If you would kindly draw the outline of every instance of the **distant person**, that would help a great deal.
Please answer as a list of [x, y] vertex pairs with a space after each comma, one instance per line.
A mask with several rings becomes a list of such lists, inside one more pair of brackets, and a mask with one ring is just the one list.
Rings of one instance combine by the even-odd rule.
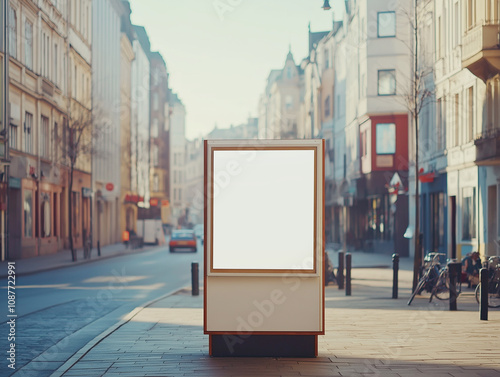
[[475, 251], [463, 258], [462, 263], [462, 271], [466, 273], [468, 282], [469, 282], [469, 286], [477, 286], [479, 282], [479, 272], [481, 268], [481, 261], [479, 256], [479, 252]]

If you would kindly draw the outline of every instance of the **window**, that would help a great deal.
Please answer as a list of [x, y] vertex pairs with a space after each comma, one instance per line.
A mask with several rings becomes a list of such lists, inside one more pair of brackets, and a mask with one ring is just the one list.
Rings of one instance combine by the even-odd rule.
[[292, 69], [289, 65], [289, 67], [287, 67], [287, 78], [290, 79], [294, 76], [293, 75]]
[[468, 97], [468, 114], [467, 112], [468, 117], [467, 132], [466, 142], [470, 141], [473, 139], [474, 119], [474, 89], [475, 88], [471, 87], [467, 89]]
[[159, 107], [159, 103], [158, 94], [159, 93], [155, 92], [153, 94], [153, 110], [157, 111]]
[[158, 174], [154, 174], [153, 179], [153, 190], [154, 192], [158, 192], [160, 191], [159, 184], [159, 178]]
[[51, 75], [50, 68], [50, 46], [49, 35], [46, 35], [46, 48], [45, 61], [46, 71], [45, 76], [48, 78], [50, 78], [50, 73]]
[[32, 70], [33, 70], [33, 25], [30, 21], [26, 20], [25, 23], [25, 63], [26, 67]]
[[396, 15], [394, 11], [389, 12], [378, 12], [378, 38], [389, 37], [396, 37]]
[[17, 125], [11, 124], [10, 123], [9, 130], [9, 147], [13, 149], [17, 149], [18, 132], [18, 128]]
[[325, 69], [329, 69], [330, 67], [330, 53], [328, 49], [326, 49], [324, 50], [325, 64]]
[[486, 124], [488, 131], [490, 131], [496, 128], [500, 127], [500, 124], [498, 124], [498, 119], [500, 119], [500, 107], [499, 109], [500, 101], [500, 81], [497, 77], [496, 79], [489, 80], [487, 84], [487, 124]]
[[458, 146], [460, 142], [459, 138], [460, 124], [460, 99], [459, 94], [455, 94], [454, 107], [454, 118], [455, 122], [454, 127], [454, 132], [452, 133], [453, 141], [453, 146]]
[[445, 117], [444, 110], [444, 103], [442, 99], [440, 98], [437, 102], [437, 125], [436, 129], [437, 137], [437, 151], [441, 151], [444, 147], [444, 127], [445, 129], [444, 122]]
[[152, 120], [151, 131], [151, 137], [153, 138], [157, 138], [158, 136], [158, 120], [159, 119], [155, 118]]
[[54, 44], [54, 48], [53, 67], [53, 80], [56, 85], [60, 84], [59, 83], [58, 75], [59, 77], [58, 68], [58, 48], [57, 44]]
[[467, 188], [463, 188], [462, 193], [462, 239], [470, 241], [476, 238], [476, 215], [475, 192], [475, 188], [469, 187]]
[[431, 237], [432, 249], [437, 251], [438, 247], [444, 246], [444, 233], [445, 229], [444, 222], [445, 207], [444, 193], [438, 193], [434, 194], [431, 194], [430, 198], [431, 206]]
[[49, 78], [50, 72], [49, 58], [50, 54], [50, 50], [49, 37], [48, 35], [44, 33], [44, 45], [43, 66], [43, 76]]
[[40, 140], [40, 156], [42, 157], [49, 158], [50, 148], [50, 137], [49, 120], [47, 117], [43, 116], [41, 118]]
[[381, 123], [376, 125], [376, 153], [380, 155], [395, 154], [396, 150], [396, 127], [394, 123]]
[[17, 21], [16, 12], [13, 8], [9, 6], [9, 53], [12, 57], [17, 59]]
[[68, 147], [66, 141], [67, 143], [68, 133], [68, 126], [67, 119], [64, 119], [63, 122], [62, 133], [61, 142], [58, 144], [61, 146], [62, 150], [62, 157], [64, 158], [68, 157]]
[[437, 22], [437, 28], [436, 41], [437, 57], [438, 59], [443, 57], [442, 44], [443, 35], [442, 34], [442, 26], [441, 17], [438, 17]]
[[33, 153], [33, 141], [32, 137], [33, 129], [33, 115], [30, 113], [26, 112], [25, 115], [25, 119], [23, 133], [24, 147], [24, 151], [28, 153]]
[[158, 166], [159, 164], [159, 150], [158, 145], [153, 144], [152, 147], [152, 160], [153, 166]]
[[293, 97], [291, 95], [287, 95], [285, 99], [285, 108], [287, 109], [291, 109], [293, 106]]
[[385, 95], [396, 95], [396, 70], [378, 70], [378, 95], [382, 96]]
[[59, 147], [58, 142], [58, 123], [56, 122], [54, 122], [52, 137], [52, 156], [54, 161], [57, 161], [58, 157], [58, 151]]
[[467, 28], [469, 29], [476, 25], [476, 0], [467, 0], [467, 18], [466, 16], [467, 24]]
[[33, 236], [33, 194], [32, 190], [24, 190], [23, 214], [24, 222], [24, 238], [32, 238]]
[[460, 22], [459, 5], [458, 1], [454, 3], [454, 20], [453, 24], [454, 30], [454, 46], [456, 46], [460, 44]]
[[159, 84], [159, 70], [158, 68], [154, 68], [152, 72], [152, 78], [153, 86], [155, 86]]
[[330, 96], [328, 95], [325, 100], [325, 118], [330, 116], [331, 111], [330, 108]]

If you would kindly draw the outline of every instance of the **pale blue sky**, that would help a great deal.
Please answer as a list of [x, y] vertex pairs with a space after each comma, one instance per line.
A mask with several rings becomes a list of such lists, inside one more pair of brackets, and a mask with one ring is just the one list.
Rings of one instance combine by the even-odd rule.
[[[322, 7], [324, 0], [131, 0], [132, 23], [145, 26], [150, 39], [152, 50], [158, 50], [164, 56], [170, 76], [170, 87], [178, 93], [187, 110], [186, 134], [189, 139], [204, 135], [213, 129], [215, 122], [220, 129], [245, 122], [249, 115], [256, 116], [259, 96], [263, 92], [269, 71], [283, 66], [290, 43], [296, 64], [308, 54], [308, 23], [311, 22], [312, 31], [331, 30], [333, 9], [337, 18], [341, 17], [342, 0], [331, 0], [332, 10], [325, 12]], [[227, 8], [216, 8], [217, 4], [227, 4]]]

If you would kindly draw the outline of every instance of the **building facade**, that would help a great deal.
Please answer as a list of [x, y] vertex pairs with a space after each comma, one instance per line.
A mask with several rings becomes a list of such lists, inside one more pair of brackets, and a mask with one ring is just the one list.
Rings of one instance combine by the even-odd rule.
[[131, 190], [138, 193], [137, 203], [140, 208], [149, 208], [150, 198], [150, 155], [149, 151], [150, 135], [150, 63], [149, 59], [150, 47], [148, 38], [145, 29], [139, 26], [134, 26], [134, 30], [136, 37], [132, 44], [135, 58], [132, 63], [132, 77], [131, 81], [132, 95], [132, 109], [131, 116], [132, 120], [131, 133]]
[[259, 102], [259, 137], [269, 139], [292, 139], [304, 133], [299, 130], [300, 114], [300, 105], [302, 101], [303, 91], [303, 73], [301, 67], [296, 65], [291, 51], [289, 51], [282, 69], [271, 71], [267, 81], [266, 89]]
[[[169, 207], [168, 178], [168, 174], [169, 142], [167, 114], [164, 113], [168, 98], [168, 75], [166, 65], [162, 55], [158, 52], [153, 52], [150, 54], [151, 70], [150, 86], [151, 90], [151, 130], [150, 134], [151, 172], [150, 179], [151, 197], [150, 201], [149, 218], [162, 219], [162, 207]], [[167, 223], [163, 223], [167, 227]]]
[[186, 147], [185, 128], [185, 123], [186, 111], [184, 105], [176, 94], [170, 91], [169, 98], [169, 109], [170, 117], [169, 121], [170, 139], [170, 146], [169, 150], [170, 156], [170, 202], [171, 224], [174, 228], [185, 226], [190, 212], [185, 213], [189, 205], [186, 201], [185, 184]]
[[90, 120], [91, 64], [91, 2], [86, 0], [76, 3], [50, 2], [35, 3], [28, 1], [10, 1], [8, 5], [9, 77], [10, 120], [7, 135], [11, 157], [7, 192], [9, 205], [8, 254], [3, 256], [13, 259], [30, 257], [52, 253], [69, 246], [69, 206], [72, 206], [72, 230], [74, 247], [81, 247], [85, 235], [89, 234], [90, 220], [90, 200], [83, 195], [90, 191], [90, 158], [84, 153], [79, 154], [73, 173], [73, 186], [70, 193], [70, 174], [67, 141], [74, 131], [74, 124]]
[[93, 215], [94, 230], [93, 234], [94, 244], [107, 245], [121, 241], [120, 228], [120, 219], [121, 205], [120, 201], [121, 185], [121, 161], [120, 157], [121, 123], [121, 76], [120, 72], [121, 64], [121, 20], [125, 9], [120, 0], [102, 0], [93, 3], [93, 21], [92, 25], [94, 38], [92, 46], [92, 99], [93, 105], [95, 145], [92, 164], [92, 181], [95, 203]]
[[132, 72], [132, 63], [135, 57], [132, 45], [135, 38], [135, 34], [130, 19], [130, 4], [127, 2], [121, 2], [125, 8], [121, 18], [121, 30], [120, 53], [121, 58], [120, 69], [120, 106], [121, 104], [120, 131], [121, 138], [120, 147], [120, 159], [121, 163], [120, 168], [121, 175], [120, 194], [121, 211], [120, 218], [120, 235], [124, 230], [137, 232], [137, 218], [138, 212], [137, 207], [138, 199], [138, 195], [137, 191], [132, 191], [132, 181], [131, 177], [132, 167], [132, 141], [131, 137], [132, 127], [131, 109], [132, 105], [132, 88], [131, 84]]

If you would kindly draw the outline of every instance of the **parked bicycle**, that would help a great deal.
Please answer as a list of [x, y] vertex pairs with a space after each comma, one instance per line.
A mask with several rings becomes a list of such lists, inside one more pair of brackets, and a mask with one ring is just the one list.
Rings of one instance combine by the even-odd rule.
[[[498, 256], [493, 256], [488, 258], [487, 264], [488, 272], [488, 307], [492, 308], [496, 308], [500, 307], [500, 261]], [[476, 288], [475, 295], [477, 302], [480, 303], [480, 296], [481, 284], [480, 281]]]
[[[424, 258], [424, 265], [421, 270], [421, 276], [417, 284], [416, 289], [412, 293], [407, 304], [410, 306], [414, 298], [417, 294], [421, 294], [424, 290], [428, 292], [432, 292], [437, 283], [441, 273], [441, 267], [439, 259], [441, 255], [442, 256], [447, 255], [443, 253], [436, 253], [428, 253]], [[444, 292], [442, 292], [442, 287], [440, 286], [438, 295], [444, 297]], [[449, 292], [448, 295], [449, 298]]]
[[[449, 269], [448, 264], [445, 267], [441, 268], [437, 281], [432, 290], [430, 297], [429, 302], [432, 302], [433, 296], [440, 300], [448, 300], [450, 297], [450, 286]], [[457, 276], [456, 288], [457, 296], [461, 293], [461, 280], [460, 276]]]

